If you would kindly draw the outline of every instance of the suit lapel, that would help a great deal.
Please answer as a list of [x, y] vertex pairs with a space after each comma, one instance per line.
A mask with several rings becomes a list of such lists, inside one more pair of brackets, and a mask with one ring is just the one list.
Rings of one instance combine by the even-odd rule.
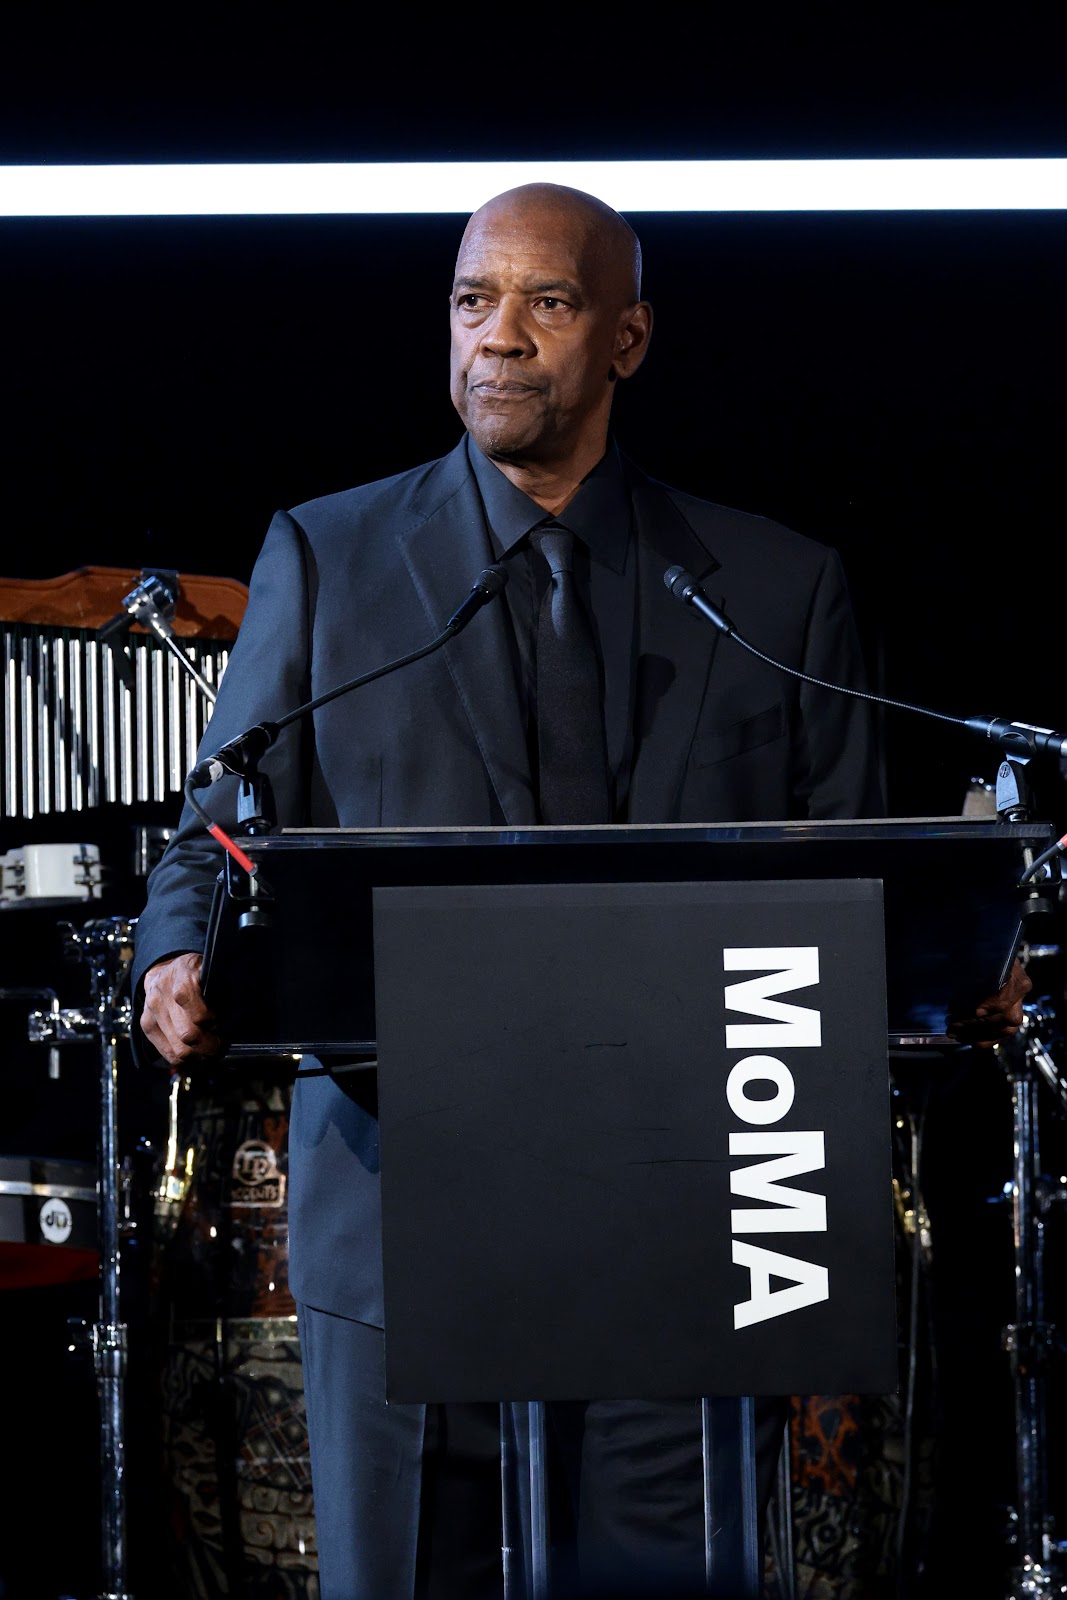
[[[672, 565], [683, 565], [702, 583], [714, 574], [719, 565], [664, 488], [630, 467], [638, 553], [638, 656], [635, 698], [635, 755], [628, 810], [631, 822], [669, 822], [677, 819], [681, 786], [692, 740], [720, 636], [705, 619], [680, 603], [663, 584], [663, 573]], [[707, 594], [716, 604], [724, 605], [724, 597], [711, 581]]]
[[[537, 821], [525, 734], [511, 661], [505, 598], [499, 597], [477, 614], [461, 635], [441, 651], [491, 780], [507, 824], [528, 825]], [[464, 440], [430, 475], [415, 501], [425, 519], [399, 536], [400, 550], [432, 629], [439, 632], [493, 557], [481, 501], [467, 456]]]

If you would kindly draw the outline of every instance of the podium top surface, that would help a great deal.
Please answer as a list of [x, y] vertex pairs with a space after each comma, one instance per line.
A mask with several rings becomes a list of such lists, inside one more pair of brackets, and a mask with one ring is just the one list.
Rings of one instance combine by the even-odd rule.
[[429, 844], [445, 846], [460, 845], [535, 844], [540, 845], [673, 843], [684, 844], [784, 843], [789, 844], [871, 841], [884, 842], [977, 841], [1008, 846], [1014, 856], [1020, 844], [1042, 849], [1055, 837], [1052, 823], [1043, 821], [1012, 823], [993, 818], [962, 818], [954, 815], [933, 817], [766, 821], [705, 824], [619, 824], [507, 827], [370, 828], [284, 828], [248, 841], [253, 855], [265, 846], [269, 852], [289, 848], [393, 848]]
[[266, 914], [256, 932], [242, 926], [248, 882], [235, 881], [233, 896], [220, 881], [205, 950], [204, 980], [233, 1053], [361, 1054], [374, 1050], [373, 891], [394, 886], [836, 879], [880, 879], [884, 897], [890, 1034], [896, 1039], [941, 1036], [956, 1007], [976, 1004], [999, 987], [1021, 938], [1027, 896], [1017, 888], [1022, 869], [1056, 836], [1052, 823], [933, 817], [709, 824], [341, 829], [287, 829], [241, 841], [257, 864]]

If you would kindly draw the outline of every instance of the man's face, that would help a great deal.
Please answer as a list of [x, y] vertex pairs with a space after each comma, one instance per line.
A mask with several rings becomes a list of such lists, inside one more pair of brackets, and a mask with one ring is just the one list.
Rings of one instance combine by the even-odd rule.
[[618, 279], [601, 261], [587, 219], [561, 206], [516, 203], [488, 207], [473, 218], [461, 244], [451, 299], [451, 392], [454, 405], [480, 448], [490, 457], [543, 463], [562, 459], [578, 448], [605, 442], [613, 387], [609, 377], [628, 310]]

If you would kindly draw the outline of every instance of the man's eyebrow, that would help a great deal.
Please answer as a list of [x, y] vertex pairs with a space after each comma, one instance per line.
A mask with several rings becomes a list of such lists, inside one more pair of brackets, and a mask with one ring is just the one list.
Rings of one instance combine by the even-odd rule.
[[554, 280], [533, 282], [527, 285], [527, 292], [546, 294], [560, 292], [569, 298], [579, 300], [583, 297], [579, 286], [570, 280], [562, 279]]
[[[571, 280], [560, 279], [528, 281], [523, 287], [523, 292], [535, 294], [562, 294], [573, 300], [582, 300], [581, 288]], [[460, 276], [453, 280], [453, 292], [460, 290], [479, 290], [493, 287], [493, 280], [484, 277]]]

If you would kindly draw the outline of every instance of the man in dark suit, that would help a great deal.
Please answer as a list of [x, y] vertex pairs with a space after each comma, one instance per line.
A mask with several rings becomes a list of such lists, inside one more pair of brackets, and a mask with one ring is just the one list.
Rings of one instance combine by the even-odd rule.
[[[856, 686], [862, 661], [839, 561], [831, 550], [771, 522], [701, 501], [652, 481], [620, 453], [608, 430], [614, 388], [639, 368], [651, 336], [652, 308], [640, 298], [640, 246], [626, 222], [596, 199], [554, 186], [532, 185], [497, 197], [473, 215], [462, 238], [451, 300], [452, 397], [467, 434], [444, 460], [276, 514], [253, 575], [248, 610], [214, 713], [204, 750], [410, 648], [440, 630], [483, 567], [500, 560], [510, 571], [506, 593], [442, 651], [290, 726], [264, 761], [283, 823], [351, 827], [859, 817], [882, 810], [868, 706], [777, 673], [686, 612], [663, 586], [665, 568], [680, 563], [767, 654], [813, 675]], [[323, 1600], [493, 1593], [499, 1585], [499, 1497], [493, 1409], [384, 1406], [377, 1124], [369, 1075], [334, 1071], [297, 1082], [290, 1121], [290, 1280], [300, 1311]], [[587, 1574], [696, 1583], [704, 1568], [698, 1407], [633, 1404], [582, 1409], [575, 1448], [575, 1538]], [[214, 843], [189, 816], [153, 876], [136, 937], [144, 1040], [175, 1066], [221, 1047], [198, 987], [200, 959], [218, 856]], [[553, 661], [549, 613], [567, 582], [587, 633], [596, 727], [574, 735], [568, 710], [583, 694]], [[762, 1490], [770, 1491], [782, 1412], [770, 1406], [762, 1418]], [[220, 822], [235, 824], [230, 780], [210, 791]]]

